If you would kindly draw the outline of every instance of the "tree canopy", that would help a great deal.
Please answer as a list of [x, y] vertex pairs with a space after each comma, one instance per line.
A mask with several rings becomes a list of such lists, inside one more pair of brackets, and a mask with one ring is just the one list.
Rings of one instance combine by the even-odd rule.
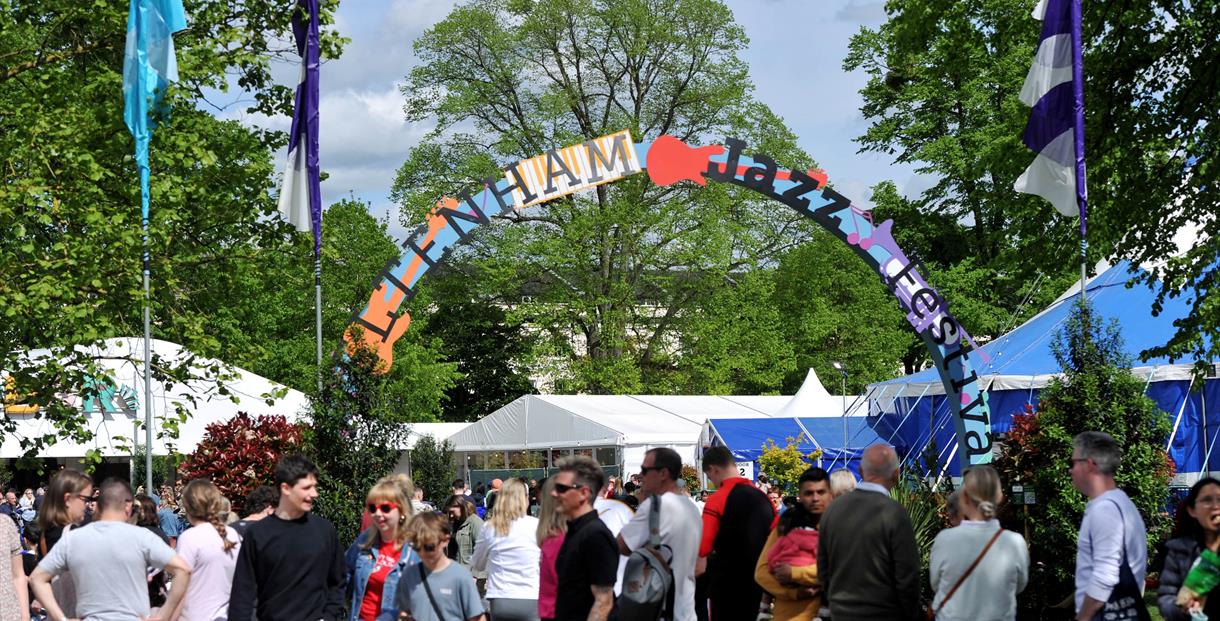
[[[1035, 156], [1019, 142], [1030, 111], [1017, 98], [1033, 59], [1041, 25], [1030, 17], [1031, 3], [1024, 0], [970, 0], [948, 3], [925, 0], [895, 0], [887, 3], [888, 21], [877, 29], [863, 29], [853, 38], [844, 68], [868, 72], [863, 111], [872, 124], [859, 141], [863, 150], [890, 154], [936, 177], [937, 183], [907, 206], [891, 199], [885, 207], [945, 216], [949, 243], [922, 257], [974, 257], [974, 266], [994, 273], [983, 300], [1007, 310], [1028, 297], [1024, 287], [1041, 277], [1055, 283], [1078, 266], [1077, 222], [1057, 216], [1047, 201], [1012, 191], [1012, 183]], [[1089, 260], [1115, 256], [1159, 264], [1147, 277], [1161, 280], [1162, 297], [1192, 289], [1192, 311], [1170, 343], [1146, 353], [1204, 359], [1219, 352], [1220, 306], [1208, 295], [1220, 265], [1218, 172], [1208, 155], [1216, 150], [1215, 122], [1220, 106], [1220, 72], [1217, 68], [1220, 15], [1215, 4], [1179, 1], [1083, 4]], [[1192, 245], [1184, 255], [1166, 260], [1175, 249], [1173, 237], [1182, 227], [1194, 224], [1193, 236], [1210, 241]]]
[[[816, 226], [772, 201], [729, 185], [657, 187], [638, 177], [494, 219], [455, 259], [478, 267], [465, 275], [474, 280], [476, 295], [518, 306], [527, 290], [531, 302], [516, 311], [539, 330], [537, 361], [554, 380], [554, 389], [566, 392], [776, 392], [795, 371], [796, 356], [786, 341], [785, 318], [771, 297], [777, 284], [769, 273], [786, 253], [803, 244]], [[752, 96], [753, 87], [738, 55], [748, 42], [728, 9], [717, 0], [627, 0], [514, 2], [478, 0], [461, 5], [415, 42], [421, 62], [406, 78], [407, 115], [411, 121], [435, 120], [437, 129], [410, 153], [394, 184], [394, 198], [402, 204], [404, 223], [413, 223], [441, 197], [488, 176], [499, 176], [499, 167], [556, 148], [628, 128], [637, 141], [669, 133], [691, 144], [718, 143], [734, 135], [793, 169], [813, 165], [782, 120]], [[873, 278], [857, 284], [884, 291]]]

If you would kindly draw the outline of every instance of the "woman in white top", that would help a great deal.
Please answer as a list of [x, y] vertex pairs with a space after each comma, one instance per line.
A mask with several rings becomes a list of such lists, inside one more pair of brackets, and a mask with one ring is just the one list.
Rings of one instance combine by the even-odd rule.
[[192, 573], [185, 595], [172, 619], [183, 621], [222, 621], [227, 619], [229, 598], [241, 539], [236, 531], [224, 523], [222, 516], [224, 499], [218, 488], [208, 480], [196, 479], [186, 485], [181, 494], [181, 503], [191, 526], [178, 537], [177, 552], [190, 566]]
[[[935, 594], [933, 605], [937, 621], [1008, 621], [1016, 618], [1016, 595], [1027, 585], [1029, 558], [1024, 538], [1015, 532], [1003, 530], [995, 516], [1003, 498], [1001, 482], [995, 469], [989, 466], [975, 466], [966, 471], [958, 499], [959, 510], [963, 519], [959, 526], [942, 530], [936, 537], [930, 556], [930, 581]], [[950, 598], [949, 593], [993, 539], [994, 543]]]
[[480, 533], [471, 558], [471, 567], [476, 571], [488, 571], [486, 596], [491, 617], [497, 621], [538, 621], [540, 549], [535, 538], [539, 519], [528, 515], [528, 492], [525, 484], [516, 478], [505, 481], [498, 493], [493, 511]]

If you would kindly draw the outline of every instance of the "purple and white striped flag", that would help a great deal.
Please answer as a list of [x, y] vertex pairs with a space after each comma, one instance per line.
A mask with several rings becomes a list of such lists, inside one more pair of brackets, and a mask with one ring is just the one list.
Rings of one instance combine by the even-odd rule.
[[288, 161], [284, 173], [278, 206], [285, 219], [294, 225], [298, 231], [314, 231], [315, 256], [319, 256], [321, 244], [321, 213], [319, 147], [319, 66], [320, 62], [318, 0], [298, 0], [299, 11], [292, 21], [298, 51], [302, 59], [300, 79], [296, 92], [293, 118], [288, 149]]
[[1033, 109], [1023, 135], [1023, 142], [1037, 154], [1034, 160], [1015, 182], [1014, 189], [1019, 192], [1038, 195], [1051, 202], [1060, 213], [1066, 216], [1080, 215], [1082, 236], [1085, 231], [1086, 197], [1084, 146], [1083, 64], [1081, 50], [1081, 0], [1039, 0], [1032, 17], [1043, 22], [1039, 47], [1019, 98]]

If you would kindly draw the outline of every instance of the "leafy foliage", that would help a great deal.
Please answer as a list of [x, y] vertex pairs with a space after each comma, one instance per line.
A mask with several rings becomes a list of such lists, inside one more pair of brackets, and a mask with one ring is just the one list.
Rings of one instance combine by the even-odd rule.
[[680, 474], [680, 478], [684, 481], [686, 490], [691, 496], [695, 496], [702, 490], [700, 474], [698, 470], [692, 465], [683, 463]]
[[[1030, 18], [1030, 3], [1024, 0], [970, 0], [948, 3], [925, 0], [899, 0], [887, 3], [888, 22], [876, 29], [863, 29], [853, 37], [843, 67], [868, 73], [862, 111], [872, 124], [859, 140], [864, 150], [889, 154], [935, 177], [937, 183], [912, 202], [899, 205], [892, 187], [877, 189], [879, 209], [942, 215], [917, 233], [930, 243], [914, 245], [926, 261], [943, 254], [952, 265], [968, 256], [995, 275], [988, 288], [975, 294], [988, 304], [1008, 310], [1025, 296], [1021, 289], [1041, 276], [1057, 280], [1076, 266], [1077, 227], [1057, 217], [1045, 199], [1013, 192], [1012, 183], [1034, 157], [1019, 141], [1030, 110], [1017, 98], [1035, 53], [1041, 24]], [[1214, 159], [1217, 115], [1220, 111], [1220, 73], [1214, 69], [1220, 57], [1220, 14], [1212, 3], [1171, 2], [1083, 3], [1086, 145], [1088, 169], [1090, 259], [1120, 255], [1141, 263], [1158, 262], [1146, 277], [1160, 280], [1162, 297], [1192, 289], [1191, 311], [1169, 343], [1145, 353], [1208, 359], [1220, 351], [1220, 314], [1210, 286], [1220, 268], [1220, 244], [1193, 244], [1184, 255], [1159, 263], [1174, 252], [1174, 233], [1191, 223], [1190, 238], [1220, 238], [1220, 185]], [[989, 333], [961, 316], [977, 335]]]
[[[14, 379], [15, 389], [40, 407], [37, 417], [49, 422], [45, 436], [20, 439], [29, 455], [62, 436], [86, 444], [94, 434], [84, 415], [57, 395], [89, 396], [89, 383], [106, 376], [93, 351], [85, 347], [106, 338], [142, 332], [141, 239], [138, 190], [131, 138], [124, 127], [120, 90], [127, 7], [126, 3], [10, 0], [0, 12], [0, 182], [0, 272], [6, 275], [0, 287], [0, 367]], [[232, 361], [242, 349], [212, 332], [211, 317], [234, 300], [224, 285], [250, 268], [256, 270], [286, 246], [290, 230], [273, 217], [271, 150], [283, 144], [283, 135], [248, 129], [233, 121], [220, 121], [201, 108], [204, 89], [226, 89], [231, 78], [253, 97], [255, 110], [268, 114], [287, 111], [290, 90], [272, 85], [269, 68], [273, 59], [296, 51], [279, 43], [289, 37], [291, 12], [271, 3], [236, 0], [201, 0], [190, 4], [190, 28], [175, 39], [181, 81], [168, 92], [173, 115], [163, 120], [153, 137], [150, 238], [152, 302], [155, 336], [177, 342], [196, 355]], [[216, 365], [193, 369], [196, 359], [164, 360], [154, 354], [154, 381], [163, 383], [195, 376], [217, 377], [221, 371]], [[342, 41], [329, 29], [323, 37], [324, 54], [337, 56]], [[24, 357], [25, 351], [51, 347], [53, 355], [41, 363]], [[322, 1], [322, 21], [329, 24], [336, 0]], [[11, 418], [0, 419], [5, 434], [14, 432]]]
[[305, 434], [306, 445], [319, 470], [319, 496], [314, 510], [334, 523], [342, 541], [353, 541], [359, 532], [361, 509], [367, 494], [377, 480], [392, 472], [405, 445], [407, 423], [411, 420], [410, 413], [400, 409], [397, 395], [390, 388], [394, 381], [389, 374], [379, 372], [384, 364], [373, 349], [357, 336], [358, 346], [350, 350], [347, 357], [338, 359], [334, 372], [326, 376], [321, 396], [312, 400], [309, 415], [310, 421]]
[[795, 495], [798, 490], [797, 483], [802, 473], [817, 461], [821, 454], [821, 450], [815, 450], [807, 454], [799, 452], [799, 439], [794, 437], [788, 437], [784, 447], [780, 447], [769, 438], [758, 460], [761, 472], [765, 473], [769, 478], [772, 486], [780, 488], [785, 496]]
[[447, 440], [440, 442], [430, 435], [425, 435], [418, 439], [411, 453], [412, 476], [417, 487], [424, 490], [425, 498], [434, 502], [442, 502], [456, 476], [453, 459], [453, 445]]
[[1130, 361], [1123, 353], [1122, 339], [1115, 322], [1104, 322], [1090, 306], [1077, 306], [1054, 341], [1053, 351], [1064, 373], [1042, 389], [1037, 411], [1014, 418], [1014, 429], [997, 464], [1006, 483], [1029, 486], [1037, 492], [1037, 503], [1019, 513], [1012, 510], [1005, 520], [1024, 525], [1030, 534], [1031, 556], [1030, 584], [1018, 605], [1031, 614], [1038, 614], [1045, 605], [1057, 602], [1072, 592], [1074, 557], [1062, 553], [1074, 547], [1086, 499], [1073, 487], [1067, 467], [1075, 434], [1088, 430], [1110, 433], [1123, 449], [1123, 457], [1115, 479], [1140, 510], [1148, 529], [1150, 549], [1168, 533], [1169, 520], [1163, 511], [1173, 467], [1164, 448], [1170, 429], [1169, 417], [1144, 395], [1144, 383], [1129, 373]]
[[[460, 6], [415, 42], [420, 60], [404, 87], [410, 121], [435, 120], [437, 129], [411, 153], [394, 183], [394, 196], [403, 206], [403, 223], [414, 223], [440, 196], [489, 176], [501, 175], [497, 167], [547, 150], [628, 128], [637, 140], [668, 133], [696, 143], [736, 135], [795, 169], [812, 165], [782, 121], [751, 97], [745, 64], [737, 57], [745, 39], [728, 9], [719, 0], [683, 0], [671, 3], [635, 0], [507, 2], [502, 0], [480, 0]], [[737, 273], [761, 266], [797, 242], [810, 226], [796, 215], [753, 193], [729, 186], [701, 188], [688, 183], [660, 189], [638, 176], [577, 196], [501, 217], [479, 231], [476, 244], [458, 253], [478, 265], [480, 299], [495, 297], [493, 292], [538, 290], [528, 319], [542, 331], [543, 353], [559, 392], [623, 393], [679, 389], [685, 377], [674, 354], [680, 336], [706, 317], [701, 312]], [[750, 371], [717, 369], [694, 383], [713, 386]], [[710, 330], [703, 330], [689, 349], [721, 351]]]
[[433, 282], [431, 291], [436, 302], [426, 326], [421, 332], [424, 337], [437, 339], [446, 359], [455, 362], [458, 378], [445, 393], [441, 409], [441, 419], [453, 422], [474, 421], [525, 394], [537, 392], [526, 372], [532, 353], [532, 348], [521, 323], [512, 319], [494, 300], [478, 300], [470, 289], [468, 281], [459, 273]]
[[227, 421], [212, 423], [206, 427], [204, 436], [196, 448], [181, 464], [180, 471], [187, 480], [202, 478], [211, 480], [227, 498], [238, 502], [258, 485], [272, 485], [274, 478], [274, 466], [281, 456], [299, 451], [302, 443], [301, 429], [287, 420], [285, 416], [275, 415], [253, 417], [243, 411]]
[[934, 485], [914, 471], [903, 471], [900, 482], [891, 491], [891, 497], [906, 509], [911, 522], [920, 556], [921, 585], [922, 599], [925, 603], [930, 603], [934, 594], [930, 590], [929, 563], [931, 549], [937, 535], [946, 525], [943, 515], [945, 488]]

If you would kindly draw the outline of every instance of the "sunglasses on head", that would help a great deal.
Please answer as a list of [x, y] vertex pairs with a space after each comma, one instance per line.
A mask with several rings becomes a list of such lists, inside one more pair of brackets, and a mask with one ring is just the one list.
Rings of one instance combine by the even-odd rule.
[[554, 485], [554, 488], [557, 493], [562, 494], [566, 493], [569, 491], [577, 489], [584, 487], [585, 486], [577, 484], [575, 485], [569, 485], [556, 482]]
[[371, 515], [379, 511], [384, 514], [387, 514], [394, 510], [399, 509], [396, 503], [369, 503], [366, 508]]

